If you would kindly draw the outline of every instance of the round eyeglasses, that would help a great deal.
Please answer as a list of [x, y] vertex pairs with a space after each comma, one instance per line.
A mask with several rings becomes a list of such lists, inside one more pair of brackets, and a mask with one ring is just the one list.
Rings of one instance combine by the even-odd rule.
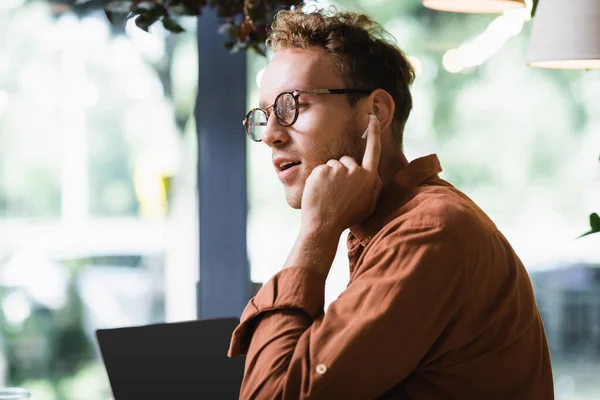
[[272, 109], [279, 124], [284, 127], [288, 127], [293, 125], [297, 121], [299, 113], [299, 106], [298, 99], [300, 95], [307, 94], [317, 95], [324, 94], [369, 94], [374, 91], [370, 89], [317, 89], [313, 90], [296, 90], [292, 92], [283, 92], [278, 95], [273, 104], [265, 108], [255, 108], [249, 111], [244, 120], [243, 124], [250, 139], [256, 142], [262, 141], [267, 125], [268, 119], [271, 113], [270, 109]]

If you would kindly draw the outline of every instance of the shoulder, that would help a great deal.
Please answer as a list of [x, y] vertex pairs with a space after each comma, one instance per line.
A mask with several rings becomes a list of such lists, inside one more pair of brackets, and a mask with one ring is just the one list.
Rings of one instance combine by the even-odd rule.
[[463, 193], [441, 179], [430, 180], [426, 185], [418, 187], [404, 203], [397, 210], [377, 235], [373, 238], [375, 242], [389, 246], [400, 245], [425, 246], [434, 244], [442, 248], [454, 248], [453, 253], [458, 248], [464, 252], [486, 240], [498, 230], [487, 214]]

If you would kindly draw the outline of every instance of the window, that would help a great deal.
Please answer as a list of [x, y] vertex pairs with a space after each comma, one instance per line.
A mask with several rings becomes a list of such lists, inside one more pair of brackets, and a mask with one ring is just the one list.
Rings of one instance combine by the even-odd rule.
[[195, 18], [187, 21], [185, 34], [171, 35], [157, 27], [150, 35], [128, 24], [124, 29], [109, 25], [101, 9], [79, 14], [62, 5], [36, 1], [17, 7], [0, 6], [0, 226], [0, 386], [22, 386], [32, 389], [36, 398], [51, 400], [78, 400], [84, 392], [86, 400], [106, 400], [111, 392], [96, 347], [94, 331], [99, 329], [196, 318], [197, 238], [195, 160], [196, 135], [193, 117], [197, 80]]

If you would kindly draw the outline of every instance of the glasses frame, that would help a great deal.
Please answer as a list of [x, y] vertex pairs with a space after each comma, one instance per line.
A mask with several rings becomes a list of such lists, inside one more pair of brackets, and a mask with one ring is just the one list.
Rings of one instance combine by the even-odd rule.
[[282, 121], [280, 117], [276, 111], [273, 112], [275, 115], [277, 122], [283, 127], [289, 127], [295, 124], [299, 115], [299, 106], [298, 99], [300, 95], [310, 94], [314, 95], [333, 94], [371, 94], [376, 89], [314, 89], [312, 90], [302, 90], [286, 91], [279, 94], [272, 105], [267, 106], [266, 108], [258, 107], [252, 109], [247, 113], [245, 118], [242, 122], [243, 125], [249, 138], [255, 142], [261, 142], [263, 139], [255, 139], [251, 133], [249, 124], [248, 124], [251, 114], [256, 111], [260, 111], [264, 113], [267, 124], [272, 111], [270, 110], [276, 110], [275, 106], [278, 100], [284, 95], [292, 95], [295, 102], [295, 110], [296, 110], [294, 118], [292, 122], [288, 124]]

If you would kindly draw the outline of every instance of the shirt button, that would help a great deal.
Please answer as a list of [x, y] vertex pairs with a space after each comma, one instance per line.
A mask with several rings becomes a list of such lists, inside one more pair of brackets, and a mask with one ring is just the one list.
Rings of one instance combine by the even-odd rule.
[[325, 374], [327, 371], [327, 366], [324, 364], [318, 364], [316, 368], [316, 372], [321, 375]]

